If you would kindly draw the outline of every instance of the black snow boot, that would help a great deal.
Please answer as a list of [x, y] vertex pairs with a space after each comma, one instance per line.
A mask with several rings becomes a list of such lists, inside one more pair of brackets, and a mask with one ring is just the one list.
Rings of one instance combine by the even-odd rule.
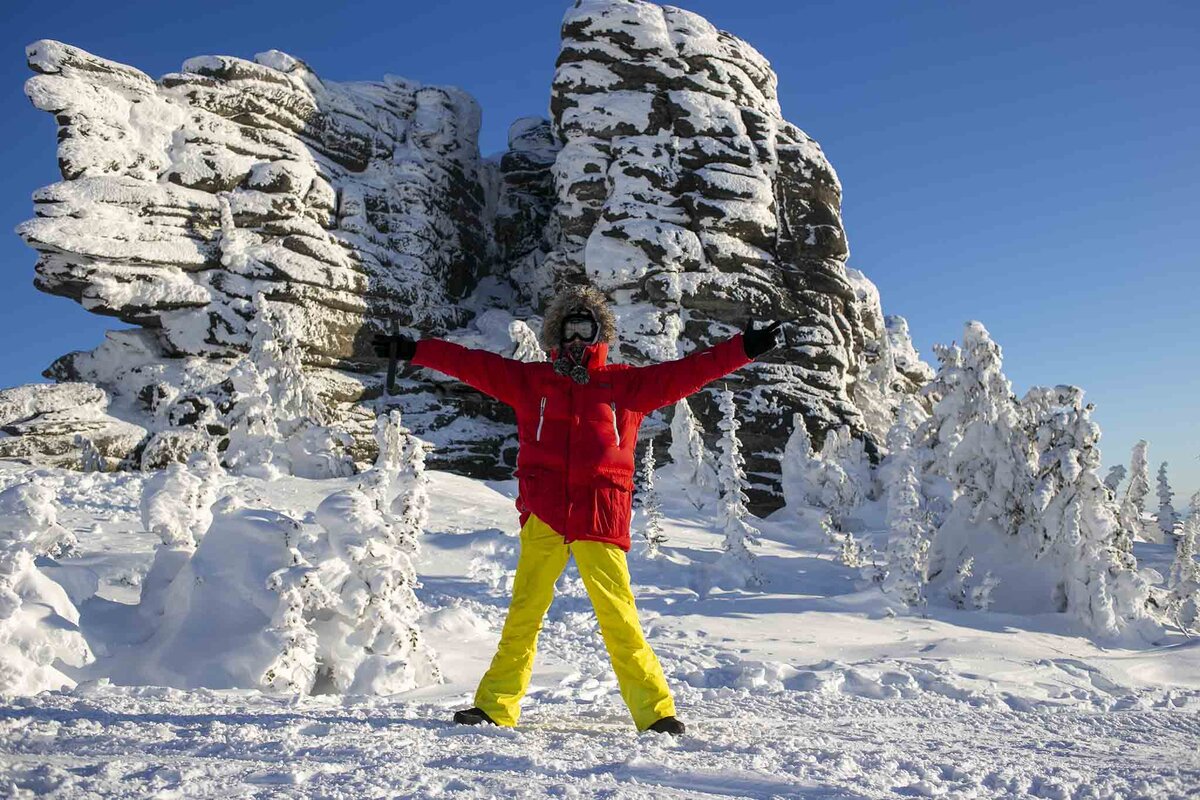
[[672, 716], [668, 716], [658, 720], [649, 727], [649, 730], [659, 733], [668, 733], [675, 736], [685, 733], [686, 727], [683, 722]]
[[466, 725], [477, 725], [486, 722], [493, 725], [497, 724], [494, 720], [481, 709], [477, 707], [472, 708], [455, 712], [453, 719], [455, 723]]

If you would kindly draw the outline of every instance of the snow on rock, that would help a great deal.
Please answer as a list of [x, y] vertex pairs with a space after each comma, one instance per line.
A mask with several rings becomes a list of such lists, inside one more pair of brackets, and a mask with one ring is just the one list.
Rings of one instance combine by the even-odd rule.
[[[541, 272], [524, 267], [513, 275], [527, 292], [540, 295], [550, 280], [589, 280], [616, 298], [621, 356], [632, 361], [672, 358], [720, 339], [742, 326], [749, 314], [792, 321], [784, 331], [788, 347], [731, 377], [730, 386], [754, 399], [746, 404], [746, 451], [749, 471], [777, 475], [781, 445], [769, 420], [801, 410], [820, 432], [845, 423], [862, 434], [865, 422], [848, 392], [866, 339], [855, 295], [844, 266], [848, 250], [840, 216], [841, 184], [816, 142], [781, 116], [776, 93], [777, 80], [766, 59], [748, 44], [687, 10], [638, 1], [582, 0], [567, 10], [551, 98], [552, 124], [562, 144], [552, 167], [555, 197], [549, 240], [538, 254]], [[759, 509], [779, 506], [778, 483], [769, 479], [751, 485], [751, 498]], [[719, 413], [711, 397], [700, 411], [713, 442]]]
[[319, 79], [302, 61], [272, 50], [250, 61], [228, 56], [205, 56], [186, 60], [181, 71], [155, 81], [135, 69], [56, 41], [42, 40], [27, 47], [28, 66], [38, 74], [26, 83], [26, 92], [36, 107], [54, 115], [60, 129], [59, 162], [64, 180], [35, 194], [36, 217], [20, 227], [20, 235], [39, 252], [36, 285], [137, 325], [152, 325], [172, 354], [229, 355], [249, 348], [252, 300], [257, 293], [303, 309], [306, 324], [300, 334], [311, 363], [326, 365], [364, 353], [370, 334], [394, 317], [406, 324], [453, 324], [463, 318], [455, 303], [472, 286], [487, 254], [480, 221], [483, 206], [477, 138], [480, 112], [475, 101], [460, 91], [389, 77], [380, 82], [336, 83]]
[[55, 466], [84, 467], [83, 440], [88, 443], [100, 460], [96, 465], [106, 470], [115, 469], [136, 455], [148, 432], [143, 427], [108, 415], [109, 398], [103, 389], [88, 383], [72, 382], [56, 384], [28, 384], [0, 391], [0, 432], [0, 458], [14, 458]]

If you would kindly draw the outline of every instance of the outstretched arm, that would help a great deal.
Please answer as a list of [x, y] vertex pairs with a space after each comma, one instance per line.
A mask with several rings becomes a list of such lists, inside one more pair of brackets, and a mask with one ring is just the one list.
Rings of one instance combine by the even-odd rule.
[[621, 402], [628, 408], [643, 413], [671, 404], [697, 391], [708, 383], [743, 366], [751, 361], [743, 349], [742, 335], [739, 334], [719, 344], [677, 360], [626, 370], [621, 373], [623, 389]]
[[646, 413], [675, 402], [697, 391], [708, 383], [726, 375], [747, 364], [776, 346], [779, 321], [758, 330], [750, 321], [745, 331], [707, 349], [693, 353], [681, 359], [623, 371], [623, 403], [633, 410]]
[[455, 378], [502, 402], [512, 405], [519, 397], [521, 385], [521, 372], [524, 362], [509, 359], [487, 351], [469, 348], [437, 338], [425, 338], [414, 342], [404, 337], [382, 337], [377, 337], [376, 351], [382, 355], [389, 352], [389, 348], [402, 359], [410, 360], [412, 364], [433, 369]]

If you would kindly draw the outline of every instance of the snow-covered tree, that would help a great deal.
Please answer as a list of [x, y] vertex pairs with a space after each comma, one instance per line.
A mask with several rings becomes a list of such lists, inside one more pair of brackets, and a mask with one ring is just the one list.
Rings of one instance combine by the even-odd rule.
[[232, 402], [226, 418], [230, 433], [224, 461], [235, 472], [266, 478], [288, 473], [310, 478], [340, 477], [353, 474], [353, 463], [347, 452], [352, 441], [346, 433], [328, 426], [329, 413], [312, 380], [303, 368], [301, 346], [288, 318], [260, 293], [254, 299], [255, 318], [252, 322], [253, 337], [250, 351], [231, 369]]
[[207, 531], [213, 520], [212, 508], [225, 477], [214, 448], [193, 454], [186, 463], [173, 462], [150, 476], [143, 485], [140, 503], [140, 511], [143, 529], [160, 537], [151, 566], [142, 582], [139, 613], [149, 625], [157, 625], [157, 618], [163, 614], [167, 588], [194, 552], [197, 544]]
[[721, 416], [718, 426], [722, 434], [717, 444], [719, 453], [717, 478], [720, 494], [717, 523], [723, 534], [723, 553], [716, 570], [729, 579], [745, 586], [761, 586], [764, 582], [756, 558], [748, 546], [756, 540], [756, 533], [747, 521], [748, 515], [744, 462], [737, 433], [740, 423], [737, 417], [733, 393], [726, 388], [718, 393]]
[[328, 413], [311, 380], [303, 368], [301, 343], [294, 332], [289, 317], [259, 293], [255, 296], [256, 315], [253, 338], [249, 355], [268, 384], [281, 434], [286, 437], [304, 427], [323, 424], [327, 421]]
[[1157, 474], [1157, 495], [1159, 503], [1157, 518], [1157, 526], [1162, 535], [1161, 541], [1169, 543], [1174, 535], [1179, 521], [1178, 516], [1172, 504], [1174, 493], [1170, 487], [1167, 470], [1168, 463], [1163, 461]]
[[1052, 559], [1060, 576], [1055, 595], [1061, 610], [1071, 613], [1099, 634], [1116, 634], [1146, 619], [1150, 587], [1136, 570], [1136, 561], [1116, 548], [1121, 529], [1116, 510], [1098, 473], [1100, 465], [1099, 428], [1091, 419], [1092, 406], [1083, 404], [1083, 392], [1076, 386], [1060, 386], [1052, 388], [1034, 387], [1022, 402], [1033, 418], [1036, 461], [1035, 489], [1030, 496], [1030, 519], [1041, 545], [1036, 556]]
[[1119, 464], [1111, 467], [1104, 479], [1104, 484], [1110, 491], [1115, 499], [1119, 486], [1126, 476], [1128, 471], [1124, 465]]
[[925, 587], [928, 581], [928, 556], [932, 531], [928, 513], [924, 507], [920, 468], [921, 461], [915, 452], [914, 437], [922, 415], [914, 398], [905, 398], [898, 409], [897, 418], [888, 435], [889, 456], [881, 467], [887, 488], [887, 521], [889, 533], [885, 590], [910, 607], [923, 609], [927, 602]]
[[946, 585], [947, 596], [956, 607], [962, 609], [969, 607], [970, 590], [967, 583], [974, 573], [974, 556], [968, 556], [960, 561], [955, 569], [954, 576]]
[[267, 689], [288, 694], [310, 695], [319, 675], [318, 655], [320, 642], [311, 619], [321, 612], [336, 607], [337, 600], [324, 585], [317, 569], [309, 563], [295, 542], [289, 542], [290, 566], [276, 571], [270, 575], [266, 586], [280, 596], [268, 633], [278, 644], [278, 654], [264, 670], [260, 682]]
[[821, 506], [825, 508], [840, 522], [849, 518], [862, 504], [874, 495], [873, 473], [862, 439], [854, 437], [848, 426], [841, 426], [827, 432], [820, 453], [821, 470], [814, 476], [818, 482], [817, 494]]
[[931, 402], [931, 413], [923, 425], [918, 438], [927, 453], [928, 463], [924, 466], [931, 474], [949, 475], [949, 458], [962, 435], [960, 418], [965, 395], [956, 391], [963, 379], [962, 350], [956, 345], [945, 345], [935, 344], [933, 348], [939, 365], [934, 377], [920, 390]]
[[[375, 466], [357, 488], [335, 492], [322, 502], [315, 513], [318, 524], [325, 529], [332, 555], [343, 564], [335, 572], [337, 580], [325, 584], [336, 598], [333, 614], [314, 623], [320, 640], [318, 657], [336, 688], [356, 693], [394, 693], [441, 680], [434, 652], [423, 642], [418, 621], [422, 609], [414, 591], [417, 583], [413, 562], [428, 512], [427, 478], [424, 473], [424, 444], [401, 426], [399, 412], [394, 410], [378, 419], [375, 434], [381, 450]], [[381, 507], [394, 484], [398, 490], [387, 511]]]
[[1132, 553], [1132, 539], [1143, 537], [1145, 532], [1144, 516], [1146, 508], [1146, 499], [1150, 492], [1148, 458], [1148, 443], [1144, 440], [1139, 440], [1133, 447], [1129, 472], [1129, 480], [1120, 510], [1120, 523], [1129, 538], [1128, 551]]
[[1183, 630], [1194, 630], [1200, 623], [1200, 566], [1197, 562], [1197, 541], [1200, 536], [1200, 492], [1196, 492], [1190, 499], [1188, 515], [1175, 539], [1176, 551], [1168, 576], [1168, 587], [1171, 591], [1168, 600], [1168, 614]]
[[268, 384], [258, 366], [247, 357], [243, 357], [232, 368], [227, 379], [231, 388], [231, 405], [225, 416], [228, 429], [228, 444], [224, 451], [224, 463], [232, 473], [272, 479], [288, 472], [286, 464], [281, 468], [280, 448], [282, 437], [278, 426], [274, 401]]
[[786, 443], [781, 463], [781, 486], [786, 506], [793, 508], [819, 504], [819, 493], [818, 488], [822, 482], [821, 474], [823, 466], [813, 449], [811, 438], [807, 430], [802, 413], [794, 413], [792, 420], [792, 431]]
[[70, 547], [74, 535], [58, 524], [54, 492], [35, 477], [32, 481], [12, 486], [0, 493], [0, 696], [33, 694], [44, 690], [70, 687], [75, 684], [60, 668], [65, 665], [80, 667], [94, 659], [87, 643], [78, 629], [79, 614], [65, 591], [38, 568], [36, 558]]
[[1024, 512], [1031, 481], [1028, 448], [1017, 405], [1010, 383], [1003, 373], [1001, 350], [980, 322], [968, 322], [965, 327], [961, 359], [952, 380], [945, 380], [948, 390], [935, 407], [934, 418], [942, 421], [935, 447], [935, 463], [954, 486], [956, 507], [961, 507], [971, 522], [994, 521], [1002, 530], [1019, 535], [1026, 530]]
[[514, 349], [511, 357], [516, 360], [526, 362], [542, 362], [547, 359], [547, 355], [540, 345], [538, 336], [528, 324], [521, 320], [513, 320], [508, 326], [508, 333], [514, 345]]
[[212, 522], [212, 506], [223, 478], [223, 473], [214, 453], [210, 451], [202, 451], [191, 456], [186, 463], [175, 462], [152, 474], [144, 483], [140, 503], [140, 510], [143, 528], [147, 531], [158, 535], [163, 545], [192, 550]]
[[988, 570], [970, 591], [970, 601], [976, 609], [985, 611], [991, 608], [993, 601], [993, 592], [1000, 580]]
[[1001, 351], [980, 322], [967, 322], [962, 346], [936, 346], [940, 366], [932, 381], [922, 390], [932, 403], [931, 415], [919, 428], [916, 454], [926, 495], [926, 509], [937, 532], [932, 538], [929, 559], [929, 578], [943, 584], [960, 580], [955, 571], [960, 564], [994, 546], [1004, 546], [985, 538], [1003, 534], [1035, 551], [1041, 544], [1033, 540], [1024, 516], [1031, 482], [1030, 447], [1020, 411], [1002, 369]]
[[[124, 668], [126, 679], [138, 683], [180, 687], [243, 688], [284, 688], [264, 681], [264, 676], [287, 648], [287, 636], [277, 627], [282, 597], [270, 587], [276, 574], [294, 567], [296, 552], [310, 552], [318, 542], [301, 523], [281, 513], [267, 509], [246, 507], [240, 497], [231, 493], [213, 505], [211, 525], [162, 593], [156, 608], [143, 606], [155, 600], [144, 591], [138, 612], [150, 637], [133, 646]], [[156, 557], [165, 552], [182, 552], [161, 547]]]
[[1176, 539], [1175, 557], [1169, 572], [1168, 587], [1174, 587], [1188, 581], [1200, 581], [1200, 566], [1195, 559], [1197, 552], [1197, 535], [1200, 535], [1200, 490], [1190, 498], [1189, 512], [1179, 536]]
[[673, 473], [683, 488], [685, 495], [698, 510], [710, 504], [717, 495], [717, 476], [712, 457], [705, 448], [697, 421], [686, 399], [682, 399], [676, 403], [670, 428], [671, 438], [668, 452], [672, 460]]
[[102, 472], [106, 470], [106, 461], [91, 438], [78, 433], [73, 439], [73, 443], [80, 453], [80, 469], [84, 472]]
[[658, 555], [661, 547], [667, 540], [662, 525], [662, 517], [661, 504], [655, 484], [655, 461], [652, 442], [647, 442], [639, 470], [638, 515], [638, 529], [649, 556], [654, 557]]

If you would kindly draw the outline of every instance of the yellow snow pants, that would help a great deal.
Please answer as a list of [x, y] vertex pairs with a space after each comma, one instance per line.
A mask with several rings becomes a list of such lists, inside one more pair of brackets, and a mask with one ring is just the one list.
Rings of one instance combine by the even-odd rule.
[[555, 583], [566, 565], [569, 555], [573, 555], [597, 617], [601, 633], [614, 668], [622, 697], [638, 729], [643, 731], [660, 718], [675, 715], [675, 707], [658, 660], [641, 629], [630, 584], [625, 552], [615, 545], [591, 541], [564, 542], [564, 538], [537, 517], [530, 514], [520, 533], [520, 550], [509, 609], [496, 653], [475, 694], [475, 704], [500, 725], [515, 726], [520, 714], [520, 702], [528, 687], [536, 653], [537, 639], [553, 597]]

